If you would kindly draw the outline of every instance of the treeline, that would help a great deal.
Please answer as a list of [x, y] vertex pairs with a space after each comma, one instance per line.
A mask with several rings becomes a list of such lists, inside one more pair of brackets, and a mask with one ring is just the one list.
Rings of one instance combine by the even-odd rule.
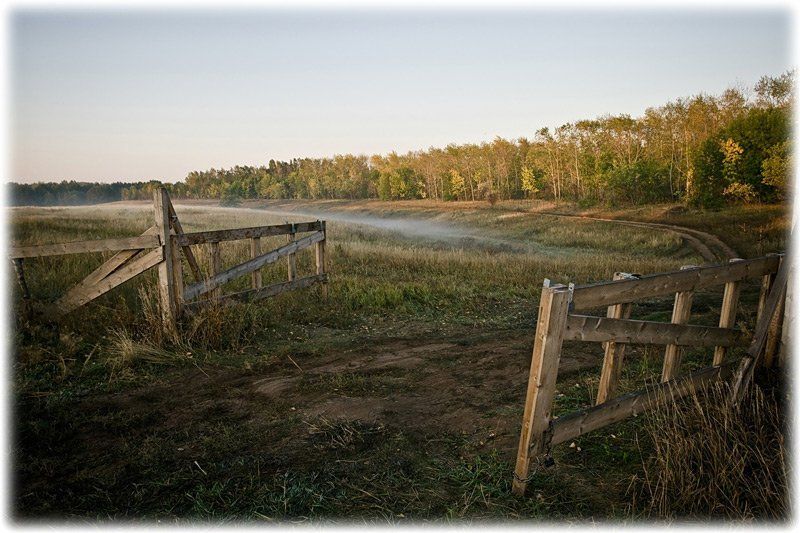
[[[271, 198], [352, 199], [364, 198], [397, 199], [431, 198], [445, 201], [538, 198], [576, 201], [587, 205], [601, 203], [613, 205], [676, 201], [705, 206], [716, 206], [724, 203], [775, 202], [785, 197], [791, 169], [790, 121], [794, 72], [774, 77], [764, 76], [751, 91], [732, 88], [715, 97], [703, 94], [647, 109], [643, 116], [612, 115], [566, 124], [555, 129], [541, 128], [533, 137], [508, 140], [499, 137], [488, 143], [456, 145], [389, 155], [338, 155], [331, 158], [301, 158], [286, 162], [271, 160], [264, 166], [247, 166], [191, 172], [183, 182], [167, 185], [175, 198], [217, 198], [232, 205], [243, 199]], [[86, 184], [85, 201], [148, 199], [159, 181], [131, 184]], [[58, 189], [76, 190], [74, 181], [57, 184], [14, 185], [14, 203], [36, 203], [37, 189], [47, 186], [48, 198], [60, 204]]]

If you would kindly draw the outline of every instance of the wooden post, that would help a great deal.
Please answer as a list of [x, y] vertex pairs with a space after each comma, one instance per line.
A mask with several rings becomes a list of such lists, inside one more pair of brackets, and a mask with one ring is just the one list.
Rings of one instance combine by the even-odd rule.
[[[760, 320], [764, 310], [768, 296], [775, 278], [777, 272], [773, 272], [765, 275], [762, 278], [761, 288], [757, 310], [756, 323]], [[767, 254], [767, 256], [774, 256], [778, 254]]]
[[[605, 355], [597, 394], [596, 403], [598, 405], [614, 397], [617, 389], [624, 357], [625, 347], [625, 343], [608, 342], [604, 344]], [[632, 307], [631, 303], [619, 304], [609, 306], [607, 310], [607, 317], [618, 319], [626, 319], [630, 318]], [[617, 271], [612, 279], [616, 280], [625, 279], [631, 275]]]
[[30, 299], [30, 293], [24, 275], [24, 265], [23, 263], [24, 259], [20, 258], [12, 259], [18, 283], [22, 292], [22, 297], [25, 301]]
[[[733, 281], [725, 284], [719, 324], [719, 328], [733, 328], [735, 325], [735, 321], [741, 285], [741, 281]], [[718, 366], [722, 364], [728, 348], [720, 345], [715, 348], [713, 359], [713, 365]], [[743, 260], [735, 257], [728, 262], [732, 263]]]
[[155, 223], [163, 250], [163, 260], [158, 264], [159, 289], [162, 317], [165, 330], [173, 338], [177, 339], [177, 322], [179, 314], [179, 303], [175, 276], [172, 245], [172, 241], [170, 237], [170, 201], [166, 188], [160, 187], [154, 191], [154, 207]]
[[[787, 361], [792, 354], [792, 348], [790, 345], [790, 332], [794, 331], [795, 318], [794, 295], [794, 289], [793, 282], [795, 275], [795, 266], [793, 262], [787, 264], [788, 271], [787, 276], [787, 285], [784, 306], [784, 313], [777, 365], [782, 368], [786, 368]], [[784, 261], [794, 261], [793, 257], [784, 257]]]
[[[255, 237], [251, 239], [251, 258], [255, 258], [261, 255], [261, 237]], [[252, 289], [256, 290], [262, 288], [262, 274], [260, 269], [252, 272], [251, 277], [251, 283]]]
[[[681, 347], [672, 344], [666, 346], [661, 381], [665, 382], [678, 376], [681, 361], [682, 351]], [[684, 324], [688, 323], [690, 315], [693, 296], [693, 291], [685, 291], [676, 293], [671, 322], [674, 324]], [[696, 268], [695, 266], [682, 266], [681, 270]]]
[[[767, 338], [765, 346], [763, 359], [761, 359], [761, 364], [768, 369], [772, 367], [779, 347], [781, 331], [785, 312], [785, 297], [779, 300], [777, 309], [770, 323], [767, 333]], [[785, 257], [782, 257], [779, 264], [779, 269], [785, 258]], [[772, 282], [774, 283], [774, 276]]]
[[547, 453], [548, 441], [547, 435], [550, 424], [560, 356], [570, 297], [570, 290], [562, 285], [549, 286], [549, 280], [545, 280], [540, 302], [528, 384], [512, 490], [514, 494], [520, 496], [524, 494], [528, 479], [531, 455], [539, 456]]
[[[222, 264], [220, 248], [220, 242], [210, 242], [210, 257], [211, 277], [212, 277], [219, 273], [222, 269]], [[222, 290], [220, 286], [211, 291], [210, 299], [216, 299], [222, 297]]]
[[[321, 221], [321, 230], [323, 234], [323, 239], [315, 244], [316, 272], [317, 275], [321, 275], [325, 274], [325, 253], [326, 231], [325, 221]], [[321, 292], [323, 299], [327, 299], [328, 294], [327, 281], [324, 281], [321, 285]]]
[[[296, 277], [296, 253], [291, 253], [287, 255], [288, 281], [294, 281]], [[287, 236], [287, 242], [290, 243], [295, 239], [295, 226], [293, 223], [291, 226], [291, 232]]]

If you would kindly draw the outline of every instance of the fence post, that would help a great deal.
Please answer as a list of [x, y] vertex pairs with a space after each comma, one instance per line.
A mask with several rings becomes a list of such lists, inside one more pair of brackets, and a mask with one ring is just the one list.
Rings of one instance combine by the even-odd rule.
[[[666, 346], [662, 374], [662, 382], [668, 381], [677, 377], [681, 363], [682, 349], [677, 345], [671, 344]], [[684, 324], [688, 323], [690, 315], [693, 296], [693, 291], [685, 291], [676, 293], [671, 322], [674, 324]], [[681, 267], [681, 271], [697, 267], [693, 265]]]
[[[785, 312], [785, 297], [779, 301], [778, 307], [770, 323], [768, 331], [764, 354], [762, 361], [762, 366], [768, 368], [772, 367], [779, 347], [781, 331]], [[785, 256], [779, 260], [779, 270], [781, 264], [786, 260]]]
[[[735, 321], [741, 285], [740, 281], [733, 281], [725, 284], [719, 323], [719, 328], [733, 328], [735, 325]], [[712, 365], [717, 366], [721, 365], [727, 352], [727, 347], [721, 346], [715, 347]], [[729, 263], [734, 263], [743, 260], [739, 258], [729, 259]]]
[[519, 444], [512, 488], [514, 494], [519, 496], [523, 495], [527, 486], [531, 455], [540, 456], [547, 453], [549, 429], [561, 350], [568, 311], [571, 290], [562, 285], [549, 286], [549, 280], [545, 280], [540, 300], [537, 323]]
[[[768, 296], [775, 278], [776, 272], [775, 272], [762, 276], [762, 280], [756, 318], [756, 323], [759, 321], [764, 310]], [[778, 255], [778, 254], [771, 253], [766, 255], [768, 257]]]
[[[261, 237], [255, 237], [251, 239], [251, 259], [257, 257], [261, 255]], [[262, 274], [260, 269], [259, 269], [252, 272], [251, 279], [251, 284], [252, 288], [256, 290], [262, 288]]]
[[162, 318], [166, 332], [173, 337], [177, 339], [177, 321], [179, 313], [179, 302], [177, 292], [175, 270], [175, 262], [173, 258], [173, 245], [170, 235], [170, 201], [166, 188], [160, 187], [154, 191], [154, 211], [156, 228], [162, 244], [163, 260], [158, 264], [159, 290]]
[[[614, 397], [618, 384], [624, 357], [625, 348], [626, 344], [610, 341], [604, 344], [604, 360], [599, 383], [596, 404], [598, 405]], [[609, 306], [607, 310], [607, 317], [617, 319], [626, 319], [630, 318], [632, 307], [632, 303], [625, 304], [617, 304]], [[613, 275], [613, 280], [619, 280], [629, 278], [630, 274], [618, 272]]]
[[[295, 253], [289, 253], [287, 257], [288, 281], [290, 282], [295, 280], [296, 276], [296, 257]], [[294, 241], [296, 233], [295, 226], [292, 222], [290, 232], [287, 236], [287, 242], [290, 243]]]
[[[211, 277], [212, 277], [219, 273], [222, 269], [222, 264], [220, 246], [220, 242], [210, 242], [210, 257]], [[211, 291], [210, 299], [216, 299], [222, 296], [222, 287], [217, 287]]]
[[[315, 244], [316, 272], [317, 275], [321, 275], [325, 274], [325, 254], [326, 228], [325, 221], [321, 221], [320, 224], [323, 235], [323, 239]], [[321, 284], [321, 292], [323, 299], [327, 299], [328, 293], [327, 280]]]

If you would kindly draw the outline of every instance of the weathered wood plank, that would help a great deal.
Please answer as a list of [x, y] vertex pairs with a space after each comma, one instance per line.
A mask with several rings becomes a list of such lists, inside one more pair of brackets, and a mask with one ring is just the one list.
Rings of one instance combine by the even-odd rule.
[[613, 342], [631, 344], [675, 345], [680, 346], [735, 346], [746, 342], [745, 334], [737, 330], [674, 323], [670, 323], [578, 315], [568, 315], [563, 339], [593, 342]]
[[545, 433], [549, 427], [564, 331], [566, 322], [569, 302], [569, 290], [561, 285], [551, 287], [546, 285], [542, 290], [538, 314], [537, 323], [519, 444], [512, 488], [515, 495], [522, 496], [527, 486], [531, 455], [540, 455], [546, 452], [545, 445]]
[[[315, 255], [316, 271], [317, 275], [324, 275], [326, 271], [326, 259], [325, 254], [326, 232], [325, 221], [321, 221], [321, 231], [323, 235], [323, 238], [315, 244]], [[327, 300], [328, 295], [327, 281], [321, 285], [321, 295], [323, 300]]]
[[176, 290], [174, 264], [172, 260], [173, 247], [170, 237], [170, 212], [169, 207], [170, 203], [169, 196], [165, 188], [160, 187], [154, 191], [154, 212], [155, 224], [162, 244], [163, 258], [158, 267], [159, 281], [159, 292], [161, 311], [164, 330], [173, 339], [178, 339], [177, 324], [182, 299], [179, 300]]
[[[203, 277], [196, 258], [190, 246], [186, 245], [181, 247], [182, 250], [192, 273], [196, 281], [201, 281]], [[179, 239], [184, 233], [183, 229], [173, 205], [170, 200], [169, 205], [171, 224], [175, 234]], [[181, 246], [177, 242], [173, 247]]]
[[[289, 282], [293, 281], [296, 277], [296, 253], [291, 253], [287, 255], [287, 278]], [[294, 230], [291, 233], [287, 234], [287, 243], [291, 243], [295, 239], [296, 233]]]
[[82, 286], [78, 291], [72, 291], [56, 302], [55, 307], [60, 314], [65, 314], [83, 305], [125, 282], [142, 273], [163, 261], [162, 248], [157, 248], [145, 254], [132, 260], [108, 276], [93, 284]]
[[719, 266], [699, 267], [682, 271], [644, 276], [638, 279], [613, 281], [575, 287], [573, 297], [573, 310], [583, 310], [630, 302], [640, 299], [657, 297], [687, 291], [691, 291], [735, 281], [757, 278], [778, 271], [779, 256], [768, 256]]
[[157, 247], [161, 245], [158, 235], [140, 235], [142, 236], [85, 241], [80, 241], [64, 243], [12, 247], [9, 254], [10, 258], [23, 258], [53, 256], [81, 253], [88, 253], [109, 251], [143, 249]]
[[[741, 282], [737, 281], [725, 283], [719, 323], [719, 327], [728, 329], [734, 327], [737, 310], [738, 302], [741, 286]], [[727, 346], [717, 345], [714, 352], [713, 361], [714, 366], [720, 365], [724, 360], [727, 350]], [[731, 259], [730, 262], [736, 262], [741, 261], [741, 259]]]
[[[250, 243], [251, 245], [251, 259], [255, 259], [261, 255], [261, 237], [256, 237], [251, 239]], [[252, 271], [251, 285], [252, 289], [256, 290], [262, 288], [262, 274], [260, 269]]]
[[[95, 269], [95, 270], [85, 277], [76, 288], [93, 284], [101, 280], [110, 274], [130, 260], [138, 255], [143, 254], [144, 250], [125, 250], [117, 253]], [[142, 235], [157, 235], [157, 230], [156, 226], [152, 226], [142, 233]]]
[[676, 379], [649, 386], [642, 390], [621, 396], [585, 410], [575, 412], [556, 418], [552, 424], [552, 445], [559, 444], [651, 409], [667, 401], [671, 401], [686, 395], [704, 384], [729, 377], [733, 372], [735, 364], [730, 363], [725, 365], [710, 367], [680, 377]]
[[186, 233], [179, 237], [179, 245], [184, 246], [214, 242], [249, 239], [257, 237], [262, 237], [288, 234], [292, 232], [292, 227], [294, 227], [296, 232], [305, 232], [318, 231], [322, 228], [321, 221], [253, 227]]
[[324, 238], [324, 233], [316, 232], [308, 236], [281, 247], [219, 273], [202, 282], [191, 285], [184, 290], [184, 299], [188, 301], [215, 289], [225, 283], [254, 271], [287, 255], [310, 246]]
[[[680, 370], [682, 355], [682, 347], [676, 343], [671, 343], [666, 346], [662, 372], [662, 381], [668, 381], [677, 377]], [[693, 291], [683, 291], [676, 293], [671, 322], [674, 324], [687, 324], [690, 318], [693, 295]]]
[[[213, 240], [210, 244], [210, 255], [209, 262], [211, 270], [211, 277], [214, 277], [222, 271], [222, 263], [220, 243]], [[210, 291], [210, 298], [217, 299], [223, 295], [221, 287], [219, 285]]]
[[[596, 404], [602, 403], [613, 397], [616, 393], [624, 359], [624, 354], [626, 347], [625, 343], [621, 343], [616, 341], [609, 341], [604, 344], [604, 359], [600, 378], [596, 400]], [[607, 317], [613, 319], [629, 319], [632, 309], [632, 303], [611, 305], [607, 310]], [[625, 279], [632, 275], [621, 272], [614, 273], [614, 280]]]
[[283, 282], [270, 285], [258, 289], [254, 289], [226, 294], [220, 298], [215, 300], [199, 300], [186, 304], [187, 309], [194, 310], [216, 303], [234, 301], [246, 302], [249, 301], [256, 301], [275, 296], [284, 292], [305, 288], [309, 287], [317, 283], [324, 283], [327, 279], [327, 275], [314, 275], [296, 279], [291, 282]]

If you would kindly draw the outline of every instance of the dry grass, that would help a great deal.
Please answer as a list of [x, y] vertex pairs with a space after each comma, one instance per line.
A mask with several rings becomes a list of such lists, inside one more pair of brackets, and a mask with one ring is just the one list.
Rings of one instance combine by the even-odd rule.
[[644, 428], [653, 445], [653, 453], [649, 454], [642, 476], [636, 479], [632, 486], [636, 500], [634, 507], [638, 513], [650, 518], [677, 519], [784, 520], [789, 514], [786, 446], [781, 403], [774, 390], [766, 391], [758, 386], [751, 386], [739, 407], [731, 407], [727, 401], [730, 388], [728, 383], [718, 383], [694, 394], [678, 404], [668, 403], [651, 413], [646, 419]]

